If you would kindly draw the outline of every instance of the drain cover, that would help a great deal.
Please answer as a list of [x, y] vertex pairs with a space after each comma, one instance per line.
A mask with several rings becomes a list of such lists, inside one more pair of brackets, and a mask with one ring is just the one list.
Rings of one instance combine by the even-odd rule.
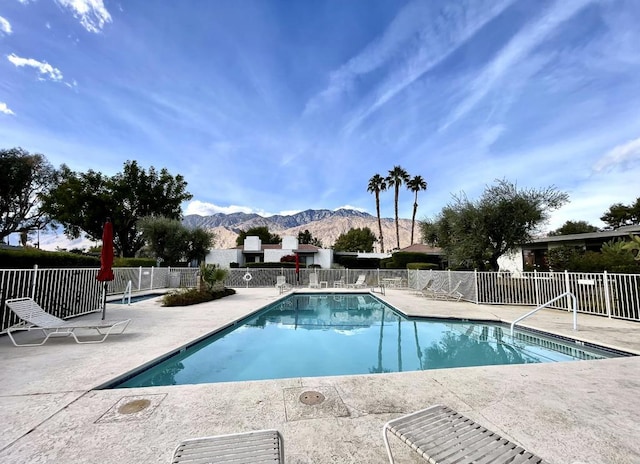
[[305, 391], [300, 395], [299, 399], [301, 403], [308, 405], [316, 405], [321, 403], [325, 400], [325, 396], [321, 393], [316, 391]]
[[145, 409], [151, 405], [151, 401], [147, 399], [138, 399], [125, 403], [118, 408], [118, 413], [123, 414], [133, 414], [141, 411]]

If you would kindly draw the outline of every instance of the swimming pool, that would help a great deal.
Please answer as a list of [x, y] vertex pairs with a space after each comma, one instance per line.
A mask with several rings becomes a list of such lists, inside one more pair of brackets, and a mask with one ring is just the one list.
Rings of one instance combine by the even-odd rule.
[[[146, 294], [131, 295], [130, 302], [131, 304], [165, 295], [165, 293], [150, 293]], [[117, 304], [129, 304], [129, 297], [122, 297], [120, 298], [108, 301], [108, 303]]]
[[376, 297], [368, 294], [317, 294], [294, 294], [245, 319], [242, 323], [205, 339], [140, 372], [135, 372], [107, 388], [121, 388], [286, 378], [378, 373], [503, 364], [520, 364], [608, 358], [626, 354], [595, 347], [586, 347], [571, 341], [519, 329], [511, 340], [508, 326], [502, 324], [454, 320], [405, 318]]

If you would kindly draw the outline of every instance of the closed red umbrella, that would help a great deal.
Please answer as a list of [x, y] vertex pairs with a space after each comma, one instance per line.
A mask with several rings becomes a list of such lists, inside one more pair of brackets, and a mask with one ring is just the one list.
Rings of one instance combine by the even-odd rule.
[[103, 227], [101, 258], [101, 266], [96, 278], [99, 281], [103, 282], [103, 306], [102, 319], [105, 320], [106, 304], [106, 298], [108, 282], [114, 280], [114, 274], [112, 268], [114, 259], [113, 238], [113, 231], [112, 224], [108, 218]]

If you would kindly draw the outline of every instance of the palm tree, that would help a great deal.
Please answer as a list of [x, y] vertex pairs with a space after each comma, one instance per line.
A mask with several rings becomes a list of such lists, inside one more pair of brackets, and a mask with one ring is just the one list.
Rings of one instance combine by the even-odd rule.
[[381, 252], [384, 253], [384, 243], [382, 229], [381, 224], [380, 203], [379, 194], [387, 189], [387, 185], [385, 179], [381, 176], [379, 174], [375, 174], [369, 181], [367, 190], [370, 192], [375, 194], [376, 208], [379, 230], [379, 237], [381, 249]]
[[393, 170], [390, 170], [386, 179], [386, 182], [389, 187], [394, 187], [395, 193], [395, 222], [396, 228], [397, 248], [400, 249], [399, 230], [399, 215], [398, 211], [399, 193], [400, 186], [404, 183], [408, 182], [409, 178], [407, 171], [400, 166], [394, 166]]
[[415, 217], [417, 212], [418, 204], [418, 192], [427, 189], [427, 183], [421, 175], [417, 175], [410, 179], [407, 183], [407, 188], [411, 191], [415, 193], [415, 197], [413, 206], [413, 210], [411, 232], [411, 244], [413, 244], [414, 234]]

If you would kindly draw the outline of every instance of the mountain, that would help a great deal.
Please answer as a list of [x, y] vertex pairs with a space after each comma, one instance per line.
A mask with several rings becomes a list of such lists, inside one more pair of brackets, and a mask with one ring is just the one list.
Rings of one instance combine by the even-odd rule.
[[[329, 247], [333, 245], [340, 234], [345, 233], [352, 228], [358, 228], [369, 227], [376, 236], [378, 235], [377, 217], [360, 211], [345, 209], [341, 209], [334, 211], [324, 209], [320, 210], [313, 210], [309, 209], [292, 215], [277, 215], [264, 217], [257, 214], [235, 213], [230, 214], [218, 213], [210, 216], [188, 215], [182, 220], [187, 227], [200, 227], [211, 230], [216, 234], [215, 248], [231, 248], [235, 246], [239, 231], [255, 227], [266, 226], [271, 233], [275, 233], [281, 236], [297, 236], [299, 232], [307, 230], [322, 242], [325, 247]], [[382, 218], [382, 224], [385, 247], [387, 251], [396, 247], [395, 221], [391, 218]], [[410, 245], [411, 221], [407, 219], [399, 219], [400, 235], [400, 247], [403, 248]], [[416, 224], [415, 237], [419, 237], [420, 233]], [[380, 247], [378, 243], [373, 246]]]

